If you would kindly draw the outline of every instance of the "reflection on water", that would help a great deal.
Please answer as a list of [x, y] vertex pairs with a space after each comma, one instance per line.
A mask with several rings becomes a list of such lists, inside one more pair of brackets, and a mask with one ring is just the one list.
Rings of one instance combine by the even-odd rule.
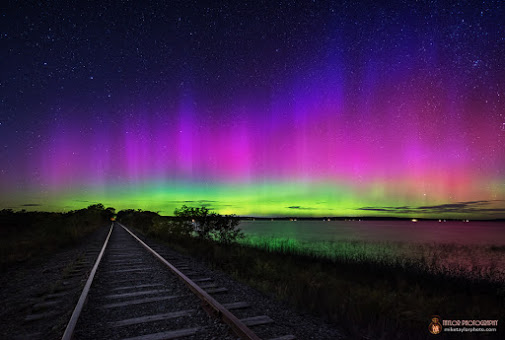
[[450, 243], [480, 245], [505, 245], [505, 223], [476, 221], [467, 223], [455, 221], [442, 222], [432, 221], [419, 221], [415, 223], [408, 221], [331, 221], [327, 222], [319, 221], [243, 221], [239, 226], [247, 235], [293, 238], [300, 241], [325, 241], [356, 240], [376, 242], [439, 243]]
[[505, 224], [495, 222], [472, 222], [468, 223], [452, 221], [448, 222], [420, 221], [416, 223], [405, 221], [334, 221], [330, 222], [316, 221], [243, 221], [240, 226], [246, 235], [243, 243], [270, 250], [284, 251], [322, 256], [347, 261], [368, 262], [408, 266], [412, 265], [424, 271], [443, 273], [450, 275], [460, 275], [501, 281], [505, 280]]

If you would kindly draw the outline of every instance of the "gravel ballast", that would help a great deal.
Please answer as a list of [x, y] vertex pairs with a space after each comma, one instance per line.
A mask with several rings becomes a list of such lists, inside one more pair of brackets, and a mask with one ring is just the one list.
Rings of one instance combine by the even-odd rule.
[[77, 245], [60, 250], [50, 255], [23, 263], [4, 271], [0, 279], [0, 299], [1, 303], [0, 316], [1, 323], [0, 332], [0, 339], [45, 339], [60, 339], [81, 292], [87, 278], [109, 230], [111, 224], [101, 227], [86, 237]]
[[201, 302], [187, 287], [158, 260], [120, 226], [116, 224], [110, 238], [109, 243], [90, 290], [87, 303], [78, 321], [73, 339], [133, 339], [148, 335], [165, 339], [170, 336], [183, 335], [188, 339], [236, 339], [230, 333], [228, 327], [208, 315], [201, 307]]

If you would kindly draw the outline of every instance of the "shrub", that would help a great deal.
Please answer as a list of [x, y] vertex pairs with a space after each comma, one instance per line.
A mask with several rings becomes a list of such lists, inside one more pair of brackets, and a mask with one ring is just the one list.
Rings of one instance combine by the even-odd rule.
[[189, 237], [193, 231], [193, 226], [190, 222], [178, 219], [173, 219], [165, 217], [159, 216], [155, 216], [152, 220], [152, 224], [148, 231], [149, 234], [157, 236], [168, 237], [173, 239], [177, 239], [185, 237]]
[[214, 240], [224, 244], [229, 244], [234, 242], [239, 238], [243, 237], [241, 230], [237, 227], [240, 222], [239, 218], [235, 215], [221, 215], [211, 211], [204, 206], [195, 208], [184, 205], [180, 208], [174, 210], [174, 215], [176, 216], [176, 220], [183, 224], [186, 223], [191, 223], [198, 238], [206, 240]]

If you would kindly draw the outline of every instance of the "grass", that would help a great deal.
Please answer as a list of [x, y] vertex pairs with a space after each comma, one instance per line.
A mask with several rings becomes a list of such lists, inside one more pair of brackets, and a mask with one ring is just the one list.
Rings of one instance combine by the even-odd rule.
[[77, 243], [86, 235], [106, 224], [110, 217], [100, 204], [83, 209], [66, 213], [30, 212], [14, 212], [10, 210], [0, 210], [0, 269], [4, 270], [19, 263], [38, 258], [54, 252], [63, 247]]
[[241, 245], [257, 248], [272, 253], [310, 256], [316, 259], [330, 260], [341, 263], [371, 263], [386, 267], [409, 268], [435, 275], [453, 276], [462, 277], [472, 280], [479, 280], [501, 282], [505, 281], [505, 267], [501, 265], [505, 260], [505, 246], [487, 246], [452, 244], [433, 244], [389, 242], [375, 242], [352, 240], [342, 240], [338, 242], [319, 242], [299, 241], [294, 239], [269, 237], [248, 236], [238, 241]]
[[[502, 247], [476, 247], [447, 244], [441, 245], [412, 245], [392, 243], [374, 243], [354, 241], [311, 243], [301, 242], [292, 239], [246, 238], [236, 244], [226, 245], [194, 238], [165, 238], [161, 232], [156, 235], [175, 249], [206, 261], [211, 266], [229, 273], [239, 280], [292, 305], [302, 311], [316, 315], [343, 328], [349, 339], [425, 339], [431, 336], [427, 330], [432, 314], [448, 319], [499, 319], [505, 315], [505, 287], [502, 280], [503, 268], [499, 261], [503, 255]], [[458, 338], [465, 339], [503, 337], [503, 331], [497, 333], [473, 334], [457, 334]], [[476, 261], [476, 256], [491, 255], [489, 261]], [[468, 256], [467, 261], [454, 261], [463, 255]], [[139, 228], [144, 231], [150, 228], [144, 227]]]

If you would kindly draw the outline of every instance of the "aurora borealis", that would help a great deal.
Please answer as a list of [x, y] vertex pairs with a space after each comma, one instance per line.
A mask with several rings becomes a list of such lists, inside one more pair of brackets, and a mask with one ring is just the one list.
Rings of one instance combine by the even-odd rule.
[[499, 1], [461, 2], [429, 1], [413, 2], [344, 1], [228, 2], [212, 5], [197, 1], [171, 2], [149, 1], [136, 4], [106, 5], [51, 3], [27, 6], [14, 3], [1, 10], [0, 157], [0, 208], [51, 210], [77, 209], [99, 201], [118, 209], [141, 208], [169, 214], [181, 204], [204, 204], [220, 212], [259, 216], [375, 216], [463, 218], [505, 218], [505, 45], [504, 4]]

